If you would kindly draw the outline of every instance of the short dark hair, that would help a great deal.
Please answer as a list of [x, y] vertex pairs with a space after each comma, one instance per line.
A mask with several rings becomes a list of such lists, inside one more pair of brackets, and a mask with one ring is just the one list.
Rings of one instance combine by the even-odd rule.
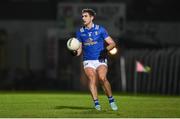
[[82, 10], [82, 13], [86, 13], [84, 12], [90, 13], [88, 14], [95, 17], [96, 16], [96, 12], [92, 9], [88, 8], [86, 8]]

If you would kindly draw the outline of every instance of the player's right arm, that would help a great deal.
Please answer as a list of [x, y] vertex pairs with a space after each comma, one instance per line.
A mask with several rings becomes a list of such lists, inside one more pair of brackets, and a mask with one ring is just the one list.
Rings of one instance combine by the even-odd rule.
[[77, 55], [75, 56], [80, 56], [82, 52], [82, 43], [80, 41], [80, 46], [78, 50], [77, 51]]
[[82, 52], [82, 45], [81, 32], [79, 29], [76, 33], [76, 37], [80, 42], [80, 46], [78, 50], [77, 51], [77, 55], [75, 56], [80, 56]]

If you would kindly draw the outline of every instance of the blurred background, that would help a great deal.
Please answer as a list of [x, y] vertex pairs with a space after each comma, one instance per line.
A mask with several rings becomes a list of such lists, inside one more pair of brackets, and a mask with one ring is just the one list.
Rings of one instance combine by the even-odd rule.
[[[51, 0], [1, 0], [0, 3], [0, 90], [10, 90], [14, 91], [19, 90], [54, 90], [59, 91], [64, 90], [83, 91], [87, 91], [87, 80], [84, 74], [81, 62], [83, 57], [72, 57], [67, 50], [66, 45], [67, 40], [75, 35], [75, 31], [81, 24], [81, 12], [82, 8], [92, 8], [97, 12], [97, 16], [95, 22], [104, 26], [117, 44], [118, 50], [117, 54], [109, 57], [109, 68], [108, 77], [114, 92], [140, 93], [155, 94], [180, 95], [180, 18], [179, 14], [180, 10], [179, 5], [177, 0]], [[140, 63], [142, 70], [138, 70]]]

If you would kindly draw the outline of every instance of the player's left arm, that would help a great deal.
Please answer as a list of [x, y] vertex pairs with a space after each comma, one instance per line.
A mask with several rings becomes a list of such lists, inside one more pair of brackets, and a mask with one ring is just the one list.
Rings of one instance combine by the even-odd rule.
[[105, 40], [108, 45], [107, 45], [106, 49], [109, 51], [113, 49], [115, 46], [116, 48], [116, 44], [113, 39], [109, 36], [105, 39]]

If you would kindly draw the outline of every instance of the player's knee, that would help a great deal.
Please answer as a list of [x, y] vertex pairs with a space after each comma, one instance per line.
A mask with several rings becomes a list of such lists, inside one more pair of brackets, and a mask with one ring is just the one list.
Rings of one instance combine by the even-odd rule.
[[99, 79], [102, 83], [103, 82], [107, 81], [106, 77], [101, 75], [100, 77], [99, 75]]
[[90, 79], [94, 79], [95, 77], [96, 76], [92, 73], [91, 73], [86, 76]]
[[88, 78], [91, 82], [95, 82], [96, 78], [97, 77], [93, 74], [88, 74], [90, 75], [87, 75]]

